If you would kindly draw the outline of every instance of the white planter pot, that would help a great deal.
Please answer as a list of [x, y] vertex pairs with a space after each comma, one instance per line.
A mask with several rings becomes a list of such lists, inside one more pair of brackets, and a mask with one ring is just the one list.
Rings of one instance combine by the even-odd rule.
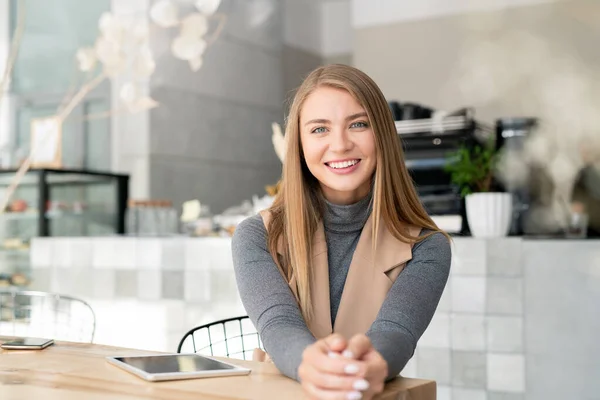
[[466, 211], [468, 224], [472, 235], [478, 238], [495, 238], [507, 236], [512, 219], [512, 195], [509, 193], [476, 193], [466, 196]]

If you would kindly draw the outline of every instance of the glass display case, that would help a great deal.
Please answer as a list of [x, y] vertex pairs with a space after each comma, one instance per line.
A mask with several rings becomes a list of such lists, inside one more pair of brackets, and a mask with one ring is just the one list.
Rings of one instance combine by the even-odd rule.
[[[49, 236], [105, 236], [125, 233], [125, 216], [128, 194], [128, 175], [96, 172], [81, 170], [53, 169], [31, 169], [25, 175], [16, 189], [4, 211], [0, 216], [0, 286], [21, 286], [26, 285], [29, 267], [29, 246], [32, 237]], [[15, 176], [16, 170], [0, 170], [0, 198], [4, 196]]]

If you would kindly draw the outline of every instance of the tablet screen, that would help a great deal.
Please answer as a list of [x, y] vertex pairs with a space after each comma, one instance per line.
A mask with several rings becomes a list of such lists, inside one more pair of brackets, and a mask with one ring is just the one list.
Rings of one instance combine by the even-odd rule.
[[211, 371], [218, 370], [229, 370], [234, 369], [234, 367], [215, 360], [192, 354], [188, 355], [183, 354], [181, 355], [164, 355], [137, 357], [115, 357], [115, 359], [131, 366], [139, 369], [151, 374], [186, 372]]

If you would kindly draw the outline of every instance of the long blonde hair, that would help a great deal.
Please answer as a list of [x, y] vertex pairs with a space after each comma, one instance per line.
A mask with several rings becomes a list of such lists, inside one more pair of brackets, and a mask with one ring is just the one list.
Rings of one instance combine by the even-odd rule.
[[[374, 81], [362, 71], [346, 65], [334, 64], [320, 67], [309, 74], [297, 91], [289, 111], [285, 132], [287, 147], [279, 191], [270, 209], [271, 217], [268, 228], [268, 247], [276, 263], [285, 273], [289, 282], [295, 276], [300, 309], [307, 320], [312, 317], [311, 258], [313, 236], [322, 217], [323, 205], [318, 181], [309, 171], [304, 159], [300, 137], [300, 113], [305, 100], [316, 89], [323, 86], [342, 89], [350, 93], [365, 110], [374, 134], [376, 153], [376, 166], [372, 200], [373, 244], [377, 244], [377, 235], [381, 219], [392, 235], [405, 243], [413, 243], [421, 240], [440, 230], [426, 212], [419, 199], [404, 161], [403, 152], [389, 106], [384, 96]], [[420, 237], [412, 237], [407, 231], [407, 226], [414, 226], [434, 231]], [[279, 245], [283, 250], [282, 258], [278, 254]]]

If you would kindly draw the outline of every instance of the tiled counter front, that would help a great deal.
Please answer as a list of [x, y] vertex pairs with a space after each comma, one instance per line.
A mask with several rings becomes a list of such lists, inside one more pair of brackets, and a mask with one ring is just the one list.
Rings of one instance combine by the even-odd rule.
[[[450, 278], [437, 312], [403, 375], [434, 379], [438, 382], [438, 400], [557, 400], [570, 399], [585, 400], [600, 399], [600, 241], [530, 241], [518, 239], [486, 240], [456, 238], [453, 245], [453, 264]], [[96, 311], [98, 322], [96, 342], [122, 346], [173, 351], [182, 334], [190, 328], [201, 323], [245, 313], [238, 296], [233, 272], [229, 239], [55, 238], [36, 239], [32, 244], [33, 288], [74, 295], [87, 299]]]
[[403, 372], [407, 376], [434, 378], [438, 383], [438, 400], [527, 400], [600, 399], [600, 241], [539, 241], [508, 238], [499, 240], [483, 240], [455, 238], [453, 248], [453, 262], [451, 276], [435, 316], [419, 343], [417, 351]]
[[204, 239], [184, 238], [108, 238], [38, 238], [33, 241], [31, 249], [32, 279], [31, 289], [49, 291], [76, 296], [88, 301], [96, 313], [97, 325], [95, 342], [121, 346], [157, 350], [174, 351], [180, 338], [189, 329], [200, 324], [245, 313], [237, 292], [231, 257], [230, 240], [226, 238], [208, 238]]

